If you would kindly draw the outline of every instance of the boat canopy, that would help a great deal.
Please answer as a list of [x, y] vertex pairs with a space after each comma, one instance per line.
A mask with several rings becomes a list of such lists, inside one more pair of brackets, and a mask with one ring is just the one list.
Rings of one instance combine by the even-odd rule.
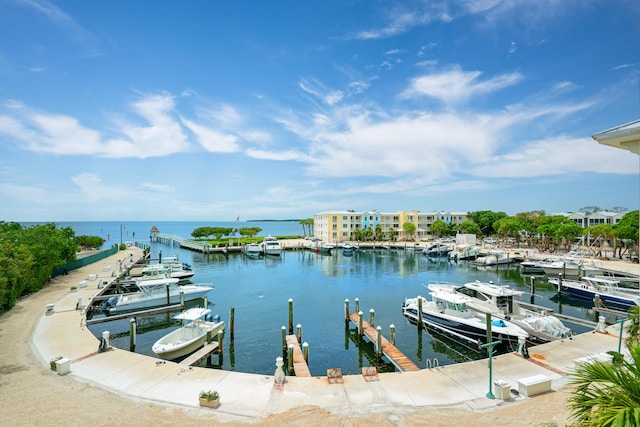
[[174, 315], [174, 319], [187, 320], [193, 321], [205, 316], [211, 312], [211, 310], [207, 308], [191, 308], [175, 316]]

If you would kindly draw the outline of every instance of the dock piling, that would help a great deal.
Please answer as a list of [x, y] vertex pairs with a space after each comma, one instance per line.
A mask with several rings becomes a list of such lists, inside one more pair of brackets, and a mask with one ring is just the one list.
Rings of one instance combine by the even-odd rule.
[[136, 342], [137, 328], [136, 320], [137, 319], [134, 318], [130, 319], [130, 350], [131, 352], [135, 351]]
[[345, 321], [345, 325], [348, 326], [349, 322], [349, 299], [345, 299], [344, 306]]
[[289, 334], [293, 334], [293, 311], [294, 307], [293, 304], [293, 300], [291, 297], [288, 301], [288, 309], [289, 307], [288, 316], [289, 321], [288, 324], [289, 330]]
[[302, 351], [304, 360], [308, 365], [309, 351], [309, 344], [306, 342], [305, 341], [302, 345]]
[[230, 335], [230, 342], [233, 343], [234, 341], [234, 333], [235, 311], [234, 307], [231, 307], [230, 310], [230, 323], [229, 327]]
[[396, 329], [394, 324], [391, 324], [390, 327], [390, 343], [393, 345], [395, 345]]
[[302, 327], [299, 323], [296, 327], [296, 336], [298, 343], [301, 343], [302, 341]]
[[375, 311], [372, 307], [369, 312], [370, 315], [369, 320], [369, 324], [373, 325], [371, 326], [375, 325], [374, 319], [375, 315]]
[[379, 325], [376, 329], [377, 333], [376, 338], [376, 354], [378, 358], [382, 358], [382, 329]]
[[281, 329], [282, 347], [283, 353], [286, 353], [287, 348], [286, 333], [286, 326], [282, 325]]

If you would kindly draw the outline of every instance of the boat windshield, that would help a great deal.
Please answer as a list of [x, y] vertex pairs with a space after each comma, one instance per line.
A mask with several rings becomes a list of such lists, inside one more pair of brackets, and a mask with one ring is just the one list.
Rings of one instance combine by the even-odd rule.
[[447, 302], [447, 305], [450, 310], [461, 311], [466, 311], [467, 309], [466, 303], [462, 302], [457, 303], [451, 302]]

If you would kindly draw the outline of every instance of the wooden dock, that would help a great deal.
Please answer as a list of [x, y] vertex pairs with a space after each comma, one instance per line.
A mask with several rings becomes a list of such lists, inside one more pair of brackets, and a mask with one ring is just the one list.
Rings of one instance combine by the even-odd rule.
[[307, 363], [304, 358], [300, 344], [297, 339], [296, 335], [287, 335], [286, 339], [287, 345], [293, 347], [293, 367], [296, 377], [312, 377]]
[[181, 365], [188, 366], [192, 366], [197, 364], [214, 353], [219, 353], [219, 344], [216, 340], [214, 342], [207, 344], [202, 348], [180, 362], [178, 363]]
[[[406, 356], [383, 336], [381, 340], [382, 353], [387, 357], [394, 366], [402, 372], [413, 371], [418, 371], [421, 369], [416, 365]], [[377, 330], [371, 325], [363, 319], [362, 323], [364, 335], [368, 337], [372, 342], [377, 343]], [[350, 313], [348, 318], [357, 325], [359, 321], [358, 317], [358, 313]]]

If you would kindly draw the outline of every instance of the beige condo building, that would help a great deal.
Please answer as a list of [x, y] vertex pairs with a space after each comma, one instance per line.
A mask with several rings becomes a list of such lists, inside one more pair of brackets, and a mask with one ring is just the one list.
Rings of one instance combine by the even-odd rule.
[[[390, 230], [396, 234], [398, 240], [405, 240], [422, 239], [430, 237], [430, 227], [436, 220], [441, 220], [448, 224], [461, 224], [468, 220], [468, 212], [454, 212], [442, 211], [436, 212], [402, 211], [386, 213], [375, 210], [369, 211], [362, 211], [344, 210], [318, 213], [314, 215], [314, 236], [328, 243], [340, 243], [354, 240], [355, 230], [370, 228], [375, 231], [379, 225], [381, 231], [388, 237]], [[416, 230], [413, 236], [407, 236], [403, 229], [405, 223], [413, 223]]]

